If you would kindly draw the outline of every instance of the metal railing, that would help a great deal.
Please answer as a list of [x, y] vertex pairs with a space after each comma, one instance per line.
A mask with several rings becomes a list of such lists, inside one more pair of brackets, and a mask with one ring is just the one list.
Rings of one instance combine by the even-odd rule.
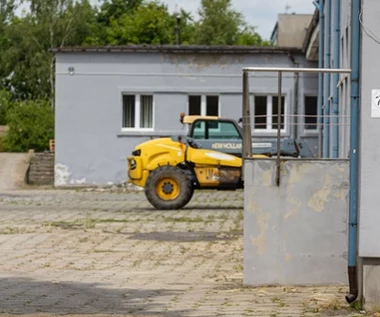
[[243, 131], [242, 157], [243, 161], [243, 179], [244, 177], [244, 160], [247, 158], [252, 158], [252, 133], [251, 122], [249, 90], [249, 73], [252, 72], [262, 72], [260, 73], [276, 72], [278, 79], [278, 84], [277, 127], [277, 145], [276, 168], [276, 182], [278, 187], [280, 184], [280, 159], [281, 123], [281, 119], [283, 115], [281, 112], [282, 104], [282, 81], [283, 73], [326, 73], [340, 73], [351, 74], [351, 69], [318, 68], [295, 68], [261, 67], [245, 67], [243, 70], [243, 111], [242, 115]]

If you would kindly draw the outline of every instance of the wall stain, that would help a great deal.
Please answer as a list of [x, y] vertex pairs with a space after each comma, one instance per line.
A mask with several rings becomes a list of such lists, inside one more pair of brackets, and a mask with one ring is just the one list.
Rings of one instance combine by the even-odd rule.
[[330, 195], [332, 187], [332, 180], [330, 175], [326, 173], [324, 183], [322, 187], [319, 191], [315, 192], [311, 198], [308, 202], [308, 206], [314, 210], [318, 212], [320, 212], [324, 210], [325, 203], [328, 202], [328, 196]]
[[81, 178], [83, 179], [71, 180], [70, 183], [73, 184], [86, 184], [86, 178]]
[[287, 168], [289, 172], [288, 174], [289, 176], [288, 181], [288, 185], [293, 185], [302, 182], [305, 178], [305, 176], [306, 172], [310, 170], [310, 164], [289, 164], [289, 162], [288, 161]]
[[248, 198], [244, 198], [248, 200], [246, 207], [247, 205], [247, 208], [248, 212], [253, 213], [261, 212], [262, 210], [260, 206], [261, 205], [258, 205], [252, 196], [255, 196], [255, 193], [253, 193], [251, 194], [253, 195]]
[[54, 170], [55, 175], [54, 178], [55, 178], [54, 182], [55, 186], [60, 186], [65, 185], [68, 183], [68, 179], [71, 173], [70, 174], [69, 169], [66, 165], [60, 164], [56, 164]]
[[284, 217], [286, 219], [290, 217], [295, 216], [298, 214], [298, 208], [294, 208], [296, 209], [292, 209], [287, 212]]
[[288, 209], [284, 217], [286, 219], [293, 216], [297, 215], [299, 211], [299, 208], [303, 205], [302, 201], [295, 198], [294, 192], [298, 194], [298, 190], [294, 190], [295, 186], [301, 183], [305, 180], [305, 174], [309, 169], [308, 164], [299, 165], [287, 164], [288, 176], [289, 174], [287, 185], [288, 183], [286, 197], [289, 204], [287, 208]]
[[265, 251], [266, 247], [266, 233], [268, 229], [268, 224], [270, 217], [270, 213], [268, 212], [266, 213], [260, 212], [257, 218], [257, 224], [260, 229], [260, 233], [254, 238], [251, 237], [251, 241], [252, 245], [256, 247], [257, 249], [256, 253], [259, 255], [263, 255]]
[[57, 164], [56, 163], [54, 172], [55, 172], [54, 178], [54, 182], [55, 186], [62, 186], [71, 184], [72, 185], [86, 184], [86, 178], [78, 179], [71, 179], [69, 182], [69, 178], [71, 174], [68, 166], [61, 164]]
[[216, 54], [204, 55], [200, 56], [188, 54], [182, 54], [178, 55], [166, 55], [161, 57], [161, 62], [168, 61], [172, 64], [174, 64], [183, 71], [187, 71], [192, 70], [199, 72], [216, 66], [217, 67], [224, 70], [229, 68], [237, 63], [241, 63], [246, 57], [237, 55], [231, 56], [227, 56]]
[[343, 188], [340, 188], [335, 192], [334, 197], [337, 198], [339, 200], [344, 200], [348, 192], [347, 190]]
[[265, 170], [261, 171], [260, 175], [261, 177], [261, 182], [262, 186], [268, 187], [272, 186], [272, 170], [270, 169]]
[[283, 251], [285, 252], [287, 251], [287, 247], [286, 245], [287, 243], [288, 233], [285, 233], [283, 239]]

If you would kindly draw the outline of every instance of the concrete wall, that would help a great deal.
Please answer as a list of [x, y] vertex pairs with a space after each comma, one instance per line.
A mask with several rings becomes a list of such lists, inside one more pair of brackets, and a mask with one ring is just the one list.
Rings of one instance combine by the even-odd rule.
[[[371, 38], [364, 32], [361, 32], [361, 40], [362, 44], [361, 51], [361, 98], [360, 109], [361, 113], [360, 136], [360, 170], [359, 227], [359, 256], [365, 258], [363, 262], [363, 295], [367, 306], [380, 306], [380, 246], [379, 242], [380, 238], [380, 229], [379, 231], [380, 217], [379, 209], [380, 201], [378, 191], [379, 186], [380, 172], [379, 164], [380, 150], [378, 143], [378, 139], [380, 132], [380, 117], [372, 116], [378, 111], [372, 112], [372, 90], [376, 89], [380, 90], [380, 78], [378, 74], [380, 67], [380, 45]], [[361, 19], [366, 29], [374, 31], [379, 29], [380, 23], [378, 17], [380, 13], [380, 8], [379, 1], [375, 0], [362, 0], [362, 14]]]
[[[127, 181], [126, 166], [126, 158], [136, 145], [153, 137], [183, 133], [179, 118], [180, 112], [188, 112], [187, 98], [189, 93], [204, 94], [218, 94], [220, 98], [220, 115], [238, 120], [241, 116], [242, 98], [242, 66], [270, 66], [293, 67], [293, 64], [286, 54], [217, 55], [205, 54], [178, 54], [145, 52], [141, 53], [84, 53], [58, 53], [56, 61], [56, 120], [55, 141], [56, 151], [55, 172], [57, 177], [55, 182], [56, 186], [72, 184], [107, 184]], [[154, 128], [150, 131], [121, 131], [122, 107], [122, 93], [154, 93]], [[277, 74], [252, 74], [250, 80], [250, 91], [254, 93], [277, 94]], [[298, 109], [303, 112], [303, 94], [317, 95], [317, 77], [308, 75], [305, 79], [300, 79]], [[287, 114], [294, 113], [294, 81], [293, 74], [285, 74], [283, 81], [283, 91], [287, 105]], [[313, 151], [317, 152], [312, 139], [316, 135], [304, 133], [302, 126], [299, 130], [299, 137], [308, 137]], [[307, 63], [302, 55], [295, 55], [300, 67], [316, 67], [315, 63]], [[255, 133], [256, 138], [275, 137], [275, 132]], [[289, 124], [283, 136], [291, 136], [294, 126]]]
[[277, 42], [278, 47], [302, 47], [303, 42], [306, 34], [306, 31], [310, 23], [312, 16], [311, 14], [279, 14], [278, 17]]
[[346, 160], [288, 160], [281, 163], [281, 184], [278, 188], [275, 181], [276, 173], [276, 160], [245, 160], [244, 218], [244, 284], [253, 286], [264, 285], [284, 285], [333, 284], [338, 283], [347, 284], [347, 224], [348, 194], [349, 186], [348, 181], [349, 165]]

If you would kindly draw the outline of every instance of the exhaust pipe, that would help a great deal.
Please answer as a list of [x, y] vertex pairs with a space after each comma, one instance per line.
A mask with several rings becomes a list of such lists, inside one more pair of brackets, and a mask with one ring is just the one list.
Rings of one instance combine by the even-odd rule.
[[348, 269], [349, 289], [349, 294], [345, 296], [347, 302], [350, 304], [356, 300], [358, 295], [358, 291], [357, 274], [356, 266], [349, 266]]

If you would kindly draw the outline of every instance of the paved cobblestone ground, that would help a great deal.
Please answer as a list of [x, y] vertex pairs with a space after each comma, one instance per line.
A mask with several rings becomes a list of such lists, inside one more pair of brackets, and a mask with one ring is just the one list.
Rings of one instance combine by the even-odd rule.
[[187, 208], [179, 211], [158, 211], [151, 208], [142, 192], [129, 192], [54, 190], [37, 190], [33, 189], [0, 193], [0, 248], [1, 252], [0, 271], [0, 315], [21, 314], [40, 316], [64, 314], [82, 315], [165, 316], [334, 316], [346, 316], [354, 314], [343, 300], [348, 287], [286, 287], [250, 288], [242, 287], [243, 251], [243, 203], [242, 192], [197, 192]]

